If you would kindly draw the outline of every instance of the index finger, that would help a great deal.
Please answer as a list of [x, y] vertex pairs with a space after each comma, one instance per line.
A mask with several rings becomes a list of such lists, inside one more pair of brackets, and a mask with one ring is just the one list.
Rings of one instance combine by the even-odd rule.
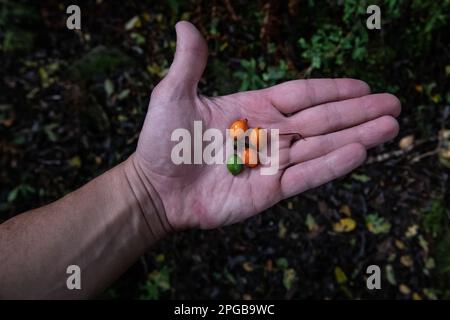
[[338, 79], [316, 79], [294, 80], [290, 81], [265, 89], [267, 96], [272, 104], [281, 112], [286, 114], [293, 113], [312, 106], [319, 104], [363, 96], [370, 93], [370, 88], [366, 83], [360, 80], [348, 78], [342, 78]]

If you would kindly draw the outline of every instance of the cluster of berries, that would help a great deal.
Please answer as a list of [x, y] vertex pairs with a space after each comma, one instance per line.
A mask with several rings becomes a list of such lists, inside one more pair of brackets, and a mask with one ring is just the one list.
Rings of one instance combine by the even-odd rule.
[[236, 144], [247, 136], [249, 141], [245, 141], [245, 148], [241, 154], [234, 153], [227, 161], [227, 167], [230, 173], [237, 175], [243, 170], [244, 166], [251, 168], [257, 167], [259, 163], [258, 151], [265, 147], [265, 136], [260, 127], [250, 128], [250, 132], [246, 134], [249, 129], [247, 119], [238, 119], [231, 124], [230, 128], [230, 135]]

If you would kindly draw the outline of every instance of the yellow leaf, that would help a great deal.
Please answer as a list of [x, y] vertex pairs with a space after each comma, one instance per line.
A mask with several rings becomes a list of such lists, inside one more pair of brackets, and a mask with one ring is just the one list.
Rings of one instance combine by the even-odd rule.
[[407, 295], [409, 295], [411, 293], [411, 289], [406, 285], [404, 284], [400, 284], [399, 286], [399, 290], [402, 294]]
[[406, 256], [402, 256], [400, 259], [401, 264], [405, 266], [406, 267], [412, 267], [413, 263], [413, 258], [412, 260], [411, 256], [405, 255]]
[[150, 15], [148, 12], [144, 12], [142, 15], [143, 20], [147, 22], [150, 21], [151, 16]]
[[77, 168], [81, 167], [81, 158], [79, 156], [75, 156], [68, 160], [70, 166]]
[[351, 218], [342, 218], [344, 219], [340, 219], [339, 222], [335, 223], [333, 226], [333, 230], [336, 232], [340, 233], [345, 232], [349, 232], [353, 231], [356, 227], [356, 221]]
[[438, 94], [436, 94], [432, 96], [431, 99], [434, 103], [439, 103], [441, 99], [440, 95]]
[[405, 235], [407, 238], [411, 238], [417, 235], [418, 229], [418, 225], [413, 225], [409, 227], [405, 234]]
[[283, 284], [286, 289], [289, 290], [291, 289], [293, 285], [296, 280], [296, 272], [294, 269], [290, 268], [284, 270], [283, 279]]
[[412, 299], [415, 300], [422, 300], [422, 298], [419, 294], [415, 292], [414, 294], [413, 292]]
[[416, 91], [420, 93], [423, 92], [423, 86], [421, 85], [416, 85], [415, 88]]
[[404, 242], [403, 242], [399, 240], [395, 240], [395, 244], [398, 249], [402, 250], [406, 247], [405, 246]]
[[244, 262], [242, 265], [243, 269], [248, 272], [252, 272], [253, 271], [253, 267], [251, 263], [249, 262]]
[[404, 150], [408, 149], [413, 145], [414, 141], [414, 137], [413, 135], [409, 135], [404, 137], [400, 140], [399, 145], [400, 149]]
[[279, 238], [283, 239], [284, 238], [285, 238], [287, 231], [287, 229], [282, 220], [278, 223], [279, 230], [278, 234]]
[[335, 276], [337, 283], [342, 284], [346, 282], [347, 282], [347, 277], [343, 270], [338, 266], [336, 266], [334, 272], [335, 270]]
[[351, 217], [351, 210], [349, 206], [347, 205], [342, 205], [339, 210], [339, 212], [347, 216], [347, 217]]

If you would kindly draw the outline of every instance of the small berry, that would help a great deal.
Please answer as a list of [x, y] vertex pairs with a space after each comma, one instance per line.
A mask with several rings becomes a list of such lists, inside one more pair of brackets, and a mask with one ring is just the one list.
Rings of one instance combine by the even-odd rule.
[[249, 144], [253, 147], [259, 151], [264, 149], [265, 148], [267, 144], [267, 140], [265, 134], [265, 133], [261, 128], [257, 127], [252, 129], [251, 130], [249, 137]]
[[231, 156], [230, 157], [227, 162], [227, 168], [231, 174], [236, 175], [237, 175], [241, 172], [243, 168], [243, 164], [242, 159], [237, 155], [235, 154]]
[[252, 168], [256, 167], [258, 164], [259, 163], [258, 154], [255, 150], [250, 148], [246, 148], [243, 152], [243, 161], [246, 166]]
[[245, 133], [248, 129], [247, 119], [241, 119], [234, 121], [231, 125], [229, 129], [230, 129], [230, 135], [233, 140], [239, 140], [243, 138], [245, 134]]

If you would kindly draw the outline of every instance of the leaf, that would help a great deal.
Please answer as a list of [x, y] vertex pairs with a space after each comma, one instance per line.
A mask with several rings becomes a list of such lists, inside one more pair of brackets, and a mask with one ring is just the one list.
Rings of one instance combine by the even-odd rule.
[[420, 93], [423, 92], [423, 86], [419, 84], [417, 85], [415, 85], [415, 90]]
[[232, 274], [226, 269], [225, 268], [224, 273], [225, 277], [230, 283], [234, 285], [236, 284], [236, 280]]
[[318, 230], [318, 226], [314, 218], [311, 214], [307, 214], [305, 223], [307, 227], [310, 232], [316, 232]]
[[414, 135], [409, 135], [402, 138], [399, 143], [399, 148], [403, 150], [406, 150], [411, 148], [413, 144], [415, 139], [414, 140]]
[[422, 300], [422, 298], [419, 293], [414, 292], [412, 296], [412, 299], [415, 300]]
[[296, 279], [296, 272], [294, 269], [290, 268], [285, 270], [284, 269], [283, 278], [283, 284], [286, 289], [289, 290], [293, 287], [292, 286]]
[[7, 198], [8, 202], [12, 202], [16, 200], [17, 199], [19, 195], [26, 196], [30, 194], [34, 194], [36, 191], [33, 187], [27, 184], [21, 184], [15, 188], [11, 191], [9, 193]]
[[118, 94], [118, 99], [121, 100], [122, 100], [128, 97], [130, 92], [130, 89], [126, 89], [122, 91], [121, 91], [119, 95]]
[[437, 296], [434, 289], [426, 288], [424, 288], [423, 291], [426, 296], [429, 300], [438, 300]]
[[407, 295], [409, 295], [411, 293], [411, 289], [405, 284], [400, 284], [399, 286], [399, 290], [402, 294]]
[[53, 130], [58, 127], [58, 124], [56, 123], [52, 123], [44, 126], [44, 131], [49, 139], [50, 141], [55, 142], [58, 140], [58, 137]]
[[388, 281], [391, 285], [396, 285], [396, 280], [392, 265], [388, 264], [385, 268], [386, 277]]
[[278, 233], [278, 237], [282, 239], [284, 239], [286, 235], [287, 231], [287, 229], [282, 220], [280, 220], [280, 222], [278, 224], [279, 231]]
[[347, 205], [342, 205], [339, 210], [339, 212], [343, 214], [348, 217], [351, 217], [351, 210], [349, 206]]
[[418, 227], [418, 225], [411, 225], [407, 230], [405, 234], [405, 235], [407, 238], [411, 238], [417, 235]]
[[160, 292], [164, 292], [170, 290], [170, 270], [167, 266], [163, 266], [160, 270], [156, 270], [150, 273], [145, 284], [143, 288], [144, 292], [141, 294], [141, 298], [146, 299], [159, 299], [160, 295]]
[[340, 233], [345, 232], [349, 232], [353, 231], [356, 227], [356, 221], [351, 218], [343, 218], [338, 221], [338, 222], [333, 224], [333, 230], [336, 232]]
[[285, 269], [288, 267], [288, 260], [286, 258], [282, 257], [283, 258], [278, 258], [276, 261], [276, 265], [278, 268]]
[[429, 250], [428, 243], [422, 235], [419, 235], [418, 240], [419, 240], [419, 244], [425, 252], [429, 252], [427, 251]]
[[369, 214], [366, 218], [366, 224], [367, 228], [371, 233], [378, 234], [383, 233], [387, 233], [390, 231], [391, 225], [389, 221], [375, 213], [371, 214]]
[[125, 25], [125, 30], [128, 31], [132, 29], [141, 27], [141, 22], [139, 16], [135, 16], [129, 20]]
[[158, 254], [155, 258], [155, 260], [156, 262], [161, 263], [165, 261], [165, 255], [163, 254]]
[[20, 188], [20, 186], [19, 186], [15, 188], [9, 192], [7, 199], [8, 202], [12, 202], [15, 201], [18, 195]]
[[249, 262], [244, 262], [242, 265], [243, 269], [247, 272], [252, 272], [254, 270], [252, 264]]
[[405, 249], [406, 245], [405, 247], [405, 243], [397, 239], [396, 238], [395, 243], [396, 247], [400, 250], [401, 250]]
[[134, 32], [132, 33], [131, 33], [130, 37], [135, 41], [137, 45], [140, 45], [145, 44], [146, 40], [145, 41], [145, 37], [138, 33]]
[[344, 284], [348, 280], [346, 275], [344, 271], [338, 266], [336, 266], [334, 271], [336, 280], [338, 284]]
[[112, 81], [109, 78], [105, 80], [104, 84], [104, 88], [107, 95], [109, 98], [114, 92], [114, 85]]
[[425, 264], [425, 268], [428, 269], [434, 269], [436, 267], [435, 260], [432, 258], [428, 258], [427, 260], [426, 258]]
[[365, 183], [371, 180], [372, 179], [368, 176], [363, 174], [359, 174], [354, 173], [351, 177], [355, 180], [361, 182], [361, 183]]
[[81, 159], [78, 155], [76, 156], [75, 156], [68, 160], [69, 164], [71, 167], [80, 168], [82, 163]]
[[401, 256], [400, 261], [400, 263], [404, 266], [409, 268], [412, 267], [413, 263], [413, 260], [411, 256], [407, 255], [403, 256]]

